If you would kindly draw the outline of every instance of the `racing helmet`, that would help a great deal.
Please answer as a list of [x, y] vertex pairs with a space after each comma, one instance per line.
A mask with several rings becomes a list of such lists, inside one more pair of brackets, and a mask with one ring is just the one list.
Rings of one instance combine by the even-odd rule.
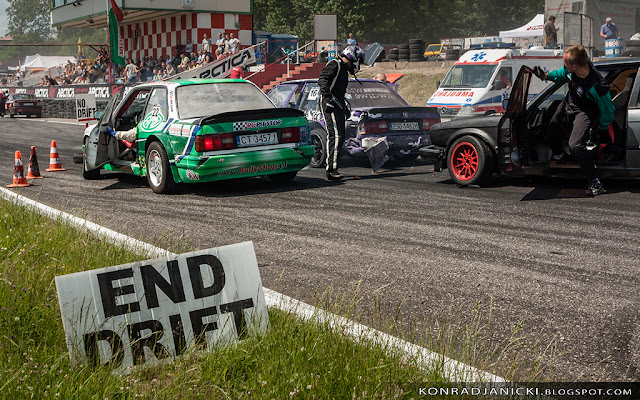
[[364, 62], [364, 52], [361, 48], [356, 45], [350, 45], [344, 49], [341, 55], [346, 58], [351, 62], [352, 68], [350, 72], [353, 74], [359, 72], [361, 62]]

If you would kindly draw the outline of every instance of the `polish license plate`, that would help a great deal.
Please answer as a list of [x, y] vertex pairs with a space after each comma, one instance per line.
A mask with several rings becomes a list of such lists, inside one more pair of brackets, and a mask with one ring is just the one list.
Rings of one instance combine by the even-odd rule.
[[23, 106], [32, 106], [35, 104], [33, 103], [22, 103]]
[[236, 137], [238, 147], [242, 147], [259, 146], [265, 145], [278, 144], [278, 138], [276, 132], [267, 132], [269, 133], [264, 133], [245, 135], [240, 135]]
[[392, 130], [401, 131], [414, 131], [419, 130], [419, 126], [418, 122], [392, 122], [391, 124], [391, 128]]

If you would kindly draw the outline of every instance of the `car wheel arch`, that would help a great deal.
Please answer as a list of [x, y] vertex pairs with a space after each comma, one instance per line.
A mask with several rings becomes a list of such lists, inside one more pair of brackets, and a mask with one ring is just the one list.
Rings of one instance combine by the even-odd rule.
[[[157, 142], [161, 144], [169, 156], [169, 152], [167, 149], [169, 148], [169, 144], [162, 140], [159, 136], [155, 135], [150, 135], [144, 143], [144, 148], [139, 150], [145, 157], [145, 172], [146, 170], [146, 156], [147, 150], [152, 143]], [[178, 172], [178, 168], [175, 164], [170, 162], [170, 169], [175, 183], [181, 183], [182, 181]]]
[[493, 154], [493, 159], [495, 164], [495, 167], [499, 167], [497, 160], [496, 141], [488, 134], [484, 130], [476, 128], [471, 128], [467, 129], [461, 129], [451, 136], [447, 143], [446, 149], [445, 160], [451, 150], [452, 145], [460, 138], [466, 136], [470, 136], [475, 137], [482, 141], [487, 145], [489, 149]]

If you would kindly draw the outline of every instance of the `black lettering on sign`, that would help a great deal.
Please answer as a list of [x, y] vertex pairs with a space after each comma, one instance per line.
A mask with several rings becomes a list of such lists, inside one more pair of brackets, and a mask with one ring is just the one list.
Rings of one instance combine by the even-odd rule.
[[[206, 254], [187, 258], [187, 263], [190, 275], [191, 283], [195, 299], [197, 299], [212, 296], [218, 294], [223, 288], [225, 284], [225, 274], [224, 269], [219, 259], [215, 256]], [[213, 283], [208, 287], [204, 287], [204, 283], [201, 271], [201, 265], [208, 266], [213, 274]]]
[[175, 303], [185, 302], [185, 295], [180, 272], [177, 260], [167, 261], [170, 283], [166, 281], [162, 275], [152, 265], [145, 265], [140, 268], [144, 289], [147, 304], [147, 308], [151, 309], [159, 306], [157, 295], [157, 287]]
[[206, 347], [206, 338], [205, 333], [213, 330], [217, 329], [217, 323], [215, 322], [203, 323], [203, 317], [209, 316], [217, 314], [217, 310], [215, 306], [189, 312], [193, 331], [195, 344], [197, 348], [202, 348]]
[[254, 307], [254, 304], [252, 298], [241, 300], [233, 302], [220, 305], [220, 310], [221, 314], [233, 312], [236, 330], [239, 339], [243, 339], [247, 337], [247, 333], [246, 324], [243, 311], [248, 308]]
[[[134, 365], [145, 364], [145, 354], [144, 349], [145, 347], [150, 349], [158, 359], [162, 359], [170, 356], [170, 355], [164, 346], [159, 343], [164, 333], [163, 325], [159, 321], [153, 320], [149, 320], [138, 323], [130, 324], [130, 343], [132, 351]], [[141, 332], [147, 330], [151, 331], [151, 333], [143, 338]]]
[[186, 336], [184, 330], [184, 326], [180, 314], [178, 314], [169, 316], [172, 332], [173, 342], [174, 340], [175, 356], [183, 354], [187, 347], [186, 340]]
[[113, 316], [122, 315], [131, 312], [135, 312], [140, 310], [140, 306], [138, 302], [116, 305], [116, 297], [134, 293], [134, 285], [129, 285], [113, 288], [113, 281], [133, 277], [133, 270], [130, 268], [98, 274], [97, 275], [104, 313], [106, 318]]
[[114, 368], [120, 366], [124, 359], [123, 343], [120, 337], [114, 332], [110, 330], [103, 330], [96, 332], [92, 332], [84, 334], [83, 341], [86, 354], [91, 365], [100, 366], [100, 361], [98, 345], [98, 341], [106, 341], [110, 346], [111, 350], [111, 354], [107, 363], [109, 365]]

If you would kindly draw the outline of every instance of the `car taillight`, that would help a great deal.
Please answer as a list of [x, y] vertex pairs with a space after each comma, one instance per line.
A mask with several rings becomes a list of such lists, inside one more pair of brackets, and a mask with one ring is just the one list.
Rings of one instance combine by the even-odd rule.
[[430, 130], [431, 126], [434, 125], [439, 122], [438, 120], [434, 119], [423, 119], [422, 122], [422, 130]]
[[197, 152], [212, 151], [233, 149], [235, 146], [235, 142], [232, 133], [226, 133], [224, 134], [204, 135], [196, 136], [195, 143], [195, 149]]
[[294, 143], [299, 142], [300, 138], [300, 131], [299, 127], [293, 127], [289, 128], [283, 128], [282, 131], [282, 138], [281, 143]]
[[386, 121], [367, 121], [360, 125], [359, 130], [359, 134], [375, 134], [384, 133], [388, 132], [388, 125]]

